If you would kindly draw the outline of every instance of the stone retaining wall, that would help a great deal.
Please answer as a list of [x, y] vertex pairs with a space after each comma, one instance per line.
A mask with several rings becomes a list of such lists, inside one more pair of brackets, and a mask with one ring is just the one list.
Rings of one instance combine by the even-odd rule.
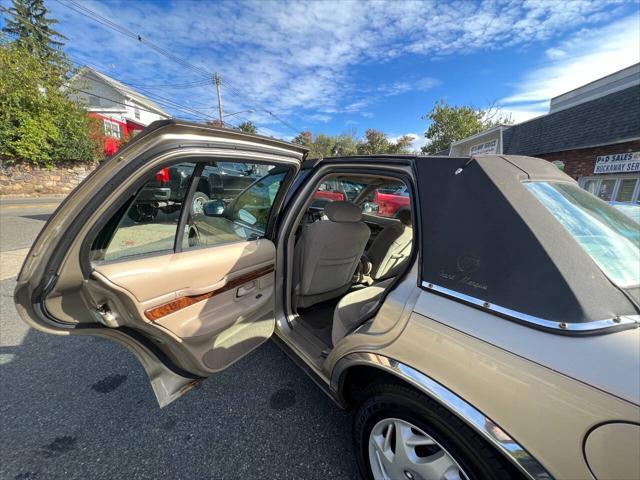
[[69, 194], [98, 164], [92, 164], [64, 163], [50, 169], [26, 164], [0, 164], [0, 195], [31, 196], [58, 194]]

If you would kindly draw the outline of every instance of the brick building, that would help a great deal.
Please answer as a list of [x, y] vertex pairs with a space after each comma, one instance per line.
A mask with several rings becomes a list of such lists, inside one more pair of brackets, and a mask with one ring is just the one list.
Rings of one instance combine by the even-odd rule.
[[501, 125], [454, 143], [450, 149], [450, 156], [468, 155], [474, 152], [516, 154], [534, 156], [550, 160], [579, 182], [581, 186], [607, 201], [634, 202], [640, 203], [640, 64], [637, 64], [551, 99], [549, 113], [520, 124], [509, 126]]

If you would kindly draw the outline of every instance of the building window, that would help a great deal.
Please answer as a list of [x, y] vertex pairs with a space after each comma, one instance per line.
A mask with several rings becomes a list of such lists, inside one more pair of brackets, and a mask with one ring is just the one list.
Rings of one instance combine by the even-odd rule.
[[139, 107], [135, 106], [134, 107], [134, 117], [139, 120], [140, 118], [140, 111]]
[[606, 201], [611, 201], [613, 198], [613, 192], [616, 186], [617, 180], [615, 179], [602, 179], [599, 188], [597, 192], [597, 196], [602, 199]]
[[111, 121], [105, 119], [103, 122], [104, 132], [106, 136], [109, 136], [117, 139], [121, 139], [121, 131], [119, 123]]
[[640, 203], [640, 175], [634, 175], [632, 176], [628, 175], [610, 175], [602, 176], [584, 177], [579, 180], [579, 185], [584, 189], [604, 200], [609, 202], [611, 201], [629, 203]]
[[638, 179], [632, 179], [625, 179], [621, 180], [619, 185], [615, 200], [621, 202], [629, 202], [633, 201], [634, 192], [638, 183]]

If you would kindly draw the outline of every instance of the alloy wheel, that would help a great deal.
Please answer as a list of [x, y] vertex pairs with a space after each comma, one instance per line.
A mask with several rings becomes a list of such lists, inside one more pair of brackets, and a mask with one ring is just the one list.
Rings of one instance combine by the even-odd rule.
[[205, 198], [200, 196], [196, 196], [193, 201], [192, 212], [195, 215], [200, 215], [204, 214], [204, 205], [206, 202]]
[[372, 429], [369, 439], [369, 459], [372, 473], [376, 480], [468, 480], [468, 477], [450, 453], [424, 431], [407, 421], [394, 418], [386, 418], [379, 421]]

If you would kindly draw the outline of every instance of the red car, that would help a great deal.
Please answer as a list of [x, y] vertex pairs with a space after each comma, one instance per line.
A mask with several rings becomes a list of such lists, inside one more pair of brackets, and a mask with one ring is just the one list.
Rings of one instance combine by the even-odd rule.
[[406, 186], [393, 192], [390, 192], [378, 190], [374, 193], [373, 203], [378, 206], [377, 214], [381, 216], [390, 217], [396, 217], [400, 211], [410, 209], [410, 199]]
[[314, 194], [314, 198], [325, 199], [332, 201], [353, 201], [355, 199], [362, 188], [362, 186], [352, 182], [349, 182], [336, 179], [331, 179], [322, 183]]

